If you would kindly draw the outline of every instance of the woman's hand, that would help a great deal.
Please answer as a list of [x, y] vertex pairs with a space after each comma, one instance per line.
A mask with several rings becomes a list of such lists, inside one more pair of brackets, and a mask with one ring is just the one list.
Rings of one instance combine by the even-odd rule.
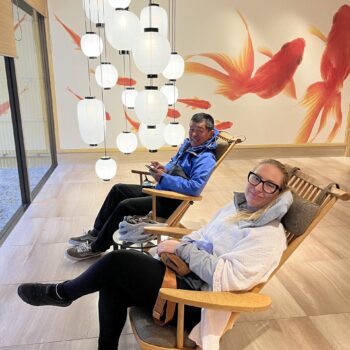
[[178, 245], [180, 245], [180, 242], [175, 240], [165, 240], [158, 244], [157, 251], [158, 255], [165, 252], [171, 253], [175, 253], [175, 250]]

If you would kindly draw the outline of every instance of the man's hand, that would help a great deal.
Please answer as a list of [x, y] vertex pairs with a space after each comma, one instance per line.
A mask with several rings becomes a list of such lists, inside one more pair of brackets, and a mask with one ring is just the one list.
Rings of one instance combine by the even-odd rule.
[[162, 169], [154, 168], [150, 169], [149, 168], [150, 175], [158, 182], [159, 182], [161, 177], [163, 173], [164, 173], [166, 172]]
[[165, 240], [158, 244], [157, 249], [158, 256], [159, 254], [166, 252], [171, 253], [175, 253], [175, 250], [178, 245], [180, 245], [180, 242], [175, 240]]
[[162, 170], [163, 172], [167, 171], [165, 169], [165, 166], [164, 166], [158, 162], [156, 161], [151, 161], [151, 166], [154, 168], [158, 170]]

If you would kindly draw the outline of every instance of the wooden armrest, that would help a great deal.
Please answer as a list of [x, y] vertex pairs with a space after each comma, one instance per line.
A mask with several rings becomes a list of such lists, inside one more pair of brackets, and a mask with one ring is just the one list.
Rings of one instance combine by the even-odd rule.
[[185, 201], [198, 201], [202, 200], [202, 196], [190, 196], [171, 191], [158, 190], [156, 189], [144, 188], [143, 187], [142, 192], [153, 196], [163, 197]]
[[144, 228], [144, 232], [148, 234], [164, 235], [169, 236], [176, 238], [181, 238], [186, 235], [190, 234], [193, 230], [185, 228], [179, 227], [167, 227], [153, 226], [145, 226]]
[[150, 175], [150, 172], [149, 171], [137, 170], [131, 170], [132, 173], [144, 175]]
[[263, 311], [268, 309], [272, 302], [271, 298], [267, 295], [249, 292], [211, 292], [201, 291], [185, 290], [166, 288], [160, 288], [159, 295], [164, 299], [178, 303], [197, 307], [215, 309], [225, 310], [233, 312], [250, 312]]
[[342, 200], [346, 201], [350, 200], [350, 193], [347, 192], [341, 189], [334, 187], [333, 189], [332, 187], [331, 193], [338, 198]]

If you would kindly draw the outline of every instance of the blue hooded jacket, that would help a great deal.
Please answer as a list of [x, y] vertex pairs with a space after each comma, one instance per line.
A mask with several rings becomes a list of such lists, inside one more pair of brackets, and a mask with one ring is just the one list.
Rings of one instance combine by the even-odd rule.
[[156, 189], [173, 191], [192, 196], [199, 196], [208, 180], [215, 166], [216, 162], [215, 151], [217, 146], [216, 143], [216, 138], [219, 133], [218, 129], [214, 129], [214, 135], [204, 143], [196, 147], [192, 147], [188, 138], [187, 137], [174, 157], [165, 166], [166, 171], [168, 171], [176, 164], [180, 166], [185, 173], [188, 179], [180, 176], [170, 175], [166, 173], [163, 173], [159, 182], [156, 187]]

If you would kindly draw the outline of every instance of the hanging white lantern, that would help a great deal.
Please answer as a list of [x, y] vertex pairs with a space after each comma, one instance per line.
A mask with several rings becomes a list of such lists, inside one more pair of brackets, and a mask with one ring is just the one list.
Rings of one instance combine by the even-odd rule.
[[130, 132], [131, 131], [123, 131], [117, 136], [116, 140], [116, 144], [119, 151], [125, 154], [129, 154], [135, 151], [137, 147], [138, 141], [137, 143], [137, 138], [135, 134]]
[[80, 41], [82, 51], [84, 55], [90, 58], [97, 58], [102, 53], [103, 47], [103, 43], [101, 39], [96, 33], [92, 32], [86, 32], [81, 38], [81, 43]]
[[84, 7], [86, 17], [92, 21], [94, 23], [104, 23], [106, 18], [113, 10], [113, 8], [112, 8], [107, 0], [83, 0], [83, 9]]
[[117, 9], [106, 18], [105, 28], [106, 36], [108, 41], [115, 49], [120, 50], [131, 50], [134, 44], [138, 39], [141, 33], [140, 24], [138, 17], [133, 13], [126, 10]]
[[127, 8], [130, 4], [131, 0], [109, 0], [109, 4], [115, 9], [116, 8], [123, 9]]
[[159, 32], [163, 37], [167, 38], [168, 34], [168, 19], [167, 12], [158, 4], [153, 3], [148, 6], [142, 9], [140, 14], [140, 18], [141, 30], [149, 27], [153, 27], [158, 28]]
[[158, 28], [146, 28], [145, 30], [139, 37], [132, 49], [133, 56], [135, 64], [139, 70], [145, 74], [150, 75], [156, 75], [162, 72], [165, 68], [169, 62], [171, 49], [168, 40], [158, 33]]
[[177, 122], [170, 122], [164, 129], [164, 136], [165, 142], [171, 146], [175, 147], [181, 144], [182, 144], [183, 141], [185, 137], [185, 130], [183, 126]]
[[105, 181], [108, 181], [116, 175], [117, 169], [117, 165], [115, 161], [108, 156], [104, 156], [97, 160], [97, 161], [95, 165], [95, 170], [98, 177]]
[[126, 87], [125, 91], [124, 89], [121, 95], [122, 102], [127, 108], [132, 109], [135, 107], [135, 101], [138, 94], [138, 91], [133, 87]]
[[96, 146], [104, 140], [105, 113], [103, 102], [93, 97], [85, 97], [84, 99], [78, 102], [77, 109], [78, 121], [80, 134], [83, 141], [91, 146]]
[[163, 146], [165, 142], [164, 137], [164, 124], [162, 123], [155, 126], [151, 126], [151, 127], [141, 123], [138, 133], [141, 144], [151, 152], [157, 152], [157, 148], [158, 149]]
[[153, 86], [146, 86], [144, 90], [138, 93], [135, 100], [135, 112], [139, 120], [143, 123], [147, 125], [156, 125], [161, 123], [166, 117], [168, 109], [168, 105], [167, 100], [164, 94], [158, 91], [157, 87]]
[[166, 96], [168, 103], [168, 105], [174, 105], [178, 98], [178, 90], [176, 86], [172, 83], [167, 83], [159, 90]]
[[176, 52], [172, 52], [169, 60], [168, 64], [162, 73], [164, 77], [170, 80], [176, 80], [180, 78], [183, 75], [184, 71], [184, 60], [181, 55], [177, 54]]
[[109, 62], [101, 62], [101, 64], [97, 66], [96, 70], [95, 71], [95, 77], [97, 84], [105, 89], [110, 89], [116, 85], [118, 78], [118, 73], [116, 68]]

